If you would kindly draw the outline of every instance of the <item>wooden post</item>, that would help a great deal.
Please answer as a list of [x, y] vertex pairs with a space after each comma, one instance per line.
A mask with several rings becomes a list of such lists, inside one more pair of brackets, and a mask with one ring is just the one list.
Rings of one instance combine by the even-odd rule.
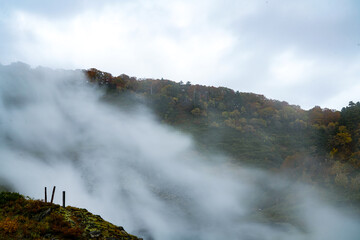
[[63, 191], [63, 206], [65, 209], [65, 191]]
[[45, 187], [45, 199], [44, 200], [46, 204], [47, 202], [47, 187]]
[[53, 203], [54, 196], [56, 187], [55, 185], [53, 188], [51, 200], [51, 203]]

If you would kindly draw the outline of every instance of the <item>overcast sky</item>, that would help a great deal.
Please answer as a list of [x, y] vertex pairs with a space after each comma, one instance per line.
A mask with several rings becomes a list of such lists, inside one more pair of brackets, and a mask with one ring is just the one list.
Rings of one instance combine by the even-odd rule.
[[360, 101], [360, 2], [356, 0], [186, 0], [179, 1], [163, 0], [64, 0], [60, 1], [38, 0], [0, 0], [0, 64], [22, 61], [35, 67], [40, 65], [55, 68], [75, 69], [92, 67], [118, 75], [122, 73], [138, 77], [161, 78], [198, 84], [228, 87], [241, 92], [252, 92], [264, 95], [269, 98], [288, 102], [309, 109], [316, 105], [339, 110], [350, 101]]

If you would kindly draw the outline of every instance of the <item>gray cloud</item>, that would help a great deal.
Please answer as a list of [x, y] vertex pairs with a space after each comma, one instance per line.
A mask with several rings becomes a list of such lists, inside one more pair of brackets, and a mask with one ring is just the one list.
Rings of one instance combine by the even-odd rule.
[[264, 94], [268, 97], [288, 101], [306, 108], [310, 108], [315, 105], [339, 109], [351, 100], [359, 101], [357, 94], [347, 95], [343, 93], [360, 86], [357, 80], [360, 70], [354, 66], [359, 65], [360, 35], [357, 25], [360, 19], [357, 1], [290, 1], [273, 0], [239, 1], [165, 1], [161, 0], [147, 1], [110, 1], [68, 1], [57, 4], [46, 1], [35, 1], [30, 4], [25, 1], [2, 2], [2, 10], [0, 22], [0, 31], [4, 40], [0, 46], [3, 52], [0, 61], [6, 63], [21, 60], [34, 66], [39, 65], [64, 68], [87, 68], [94, 67], [117, 74], [125, 73], [140, 77], [168, 78], [177, 81], [189, 81], [200, 84], [231, 87], [236, 90]]

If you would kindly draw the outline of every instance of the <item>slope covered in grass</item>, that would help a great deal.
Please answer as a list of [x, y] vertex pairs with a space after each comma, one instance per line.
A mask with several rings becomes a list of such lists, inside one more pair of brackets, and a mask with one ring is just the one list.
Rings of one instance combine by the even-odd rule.
[[123, 240], [140, 239], [127, 233], [122, 227], [116, 226], [104, 220], [98, 215], [93, 215], [85, 209], [81, 209], [69, 206], [65, 208], [55, 204], [48, 203], [38, 200], [28, 199], [18, 193], [4, 192], [0, 192], [0, 239], [101, 239], [114, 240], [119, 239]]

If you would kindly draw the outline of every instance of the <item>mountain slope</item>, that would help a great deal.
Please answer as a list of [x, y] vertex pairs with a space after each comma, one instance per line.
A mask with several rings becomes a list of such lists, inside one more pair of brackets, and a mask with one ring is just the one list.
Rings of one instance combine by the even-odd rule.
[[307, 111], [283, 101], [268, 99], [262, 95], [251, 93], [245, 93], [222, 87], [215, 87], [205, 86], [160, 79], [138, 79], [124, 74], [114, 77], [110, 74], [93, 68], [85, 71], [89, 81], [105, 89], [104, 101], [116, 106], [132, 108], [135, 104], [140, 103], [152, 109], [161, 121], [193, 135], [198, 147], [204, 153], [216, 153], [220, 152], [231, 157], [236, 164], [244, 164], [259, 168], [276, 170], [289, 175], [293, 178], [309, 183], [335, 189], [351, 197], [346, 197], [360, 202], [358, 191], [360, 190], [360, 103], [351, 103], [340, 111], [328, 109], [323, 109], [317, 106]]
[[63, 208], [56, 204], [46, 203], [39, 200], [26, 199], [21, 194], [6, 192], [0, 192], [0, 239], [86, 239], [129, 240], [141, 239], [129, 234], [121, 227], [116, 226], [102, 219], [100, 216], [92, 214], [85, 209], [81, 209], [73, 207], [69, 207]]

